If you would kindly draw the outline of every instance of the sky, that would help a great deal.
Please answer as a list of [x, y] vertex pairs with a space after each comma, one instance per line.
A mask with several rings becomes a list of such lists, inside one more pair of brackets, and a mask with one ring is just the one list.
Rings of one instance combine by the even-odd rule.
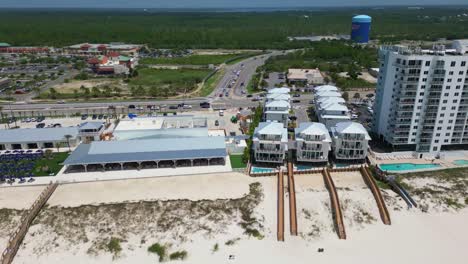
[[56, 7], [67, 8], [157, 8], [242, 8], [246, 7], [249, 8], [288, 7], [298, 7], [349, 6], [367, 6], [390, 5], [468, 5], [467, 0], [446, 0], [442, 2], [438, 0], [340, 0], [246, 0], [0, 0], [0, 7], [39, 8], [52, 8]]

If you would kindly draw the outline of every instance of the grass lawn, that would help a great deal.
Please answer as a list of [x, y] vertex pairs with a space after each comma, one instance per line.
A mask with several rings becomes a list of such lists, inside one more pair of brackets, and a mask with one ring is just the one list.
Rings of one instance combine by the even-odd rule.
[[205, 82], [202, 88], [199, 93], [200, 96], [205, 97], [211, 94], [223, 76], [224, 76], [225, 71], [224, 69], [218, 71], [207, 80]]
[[[161, 69], [143, 68], [138, 70], [138, 76], [132, 79], [129, 84], [134, 87], [140, 86], [146, 89], [149, 89], [148, 93], [154, 97], [174, 95], [178, 93], [183, 93], [185, 89], [188, 92], [196, 88], [197, 84], [201, 82], [212, 70], [186, 69], [180, 69], [176, 70], [166, 69]], [[158, 92], [162, 92], [159, 95]]]
[[192, 55], [184, 57], [166, 58], [144, 58], [140, 60], [140, 64], [153, 64], [174, 65], [207, 65], [212, 64], [216, 65], [224, 63], [226, 61], [244, 55], [242, 54], [224, 54], [220, 55]]
[[247, 166], [242, 160], [242, 154], [238, 154], [240, 155], [230, 155], [229, 158], [230, 156], [231, 167], [235, 169], [238, 168], [245, 168]]
[[[33, 172], [35, 176], [50, 176], [48, 175], [52, 173], [55, 175], [61, 170], [63, 166], [61, 165], [69, 155], [69, 153], [65, 152], [62, 152], [58, 153], [53, 153], [51, 159], [42, 158], [42, 159], [36, 161]], [[43, 171], [41, 168], [45, 167], [46, 165], [49, 169], [47, 171]]]

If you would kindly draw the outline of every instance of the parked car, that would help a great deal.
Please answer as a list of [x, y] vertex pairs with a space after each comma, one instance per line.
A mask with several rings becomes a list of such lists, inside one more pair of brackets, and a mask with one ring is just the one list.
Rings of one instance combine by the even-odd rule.
[[170, 108], [168, 109], [178, 109], [178, 106], [174, 105], [172, 105], [168, 107]]
[[293, 97], [300, 97], [302, 95], [298, 94], [294, 94]]
[[81, 118], [81, 120], [86, 120], [88, 117], [88, 115], [84, 114], [86, 115], [82, 115]]
[[129, 105], [128, 108], [131, 109], [135, 109], [136, 108], [135, 105]]
[[215, 124], [214, 122], [215, 126], [219, 126], [219, 121], [217, 120], [215, 120]]
[[36, 126], [36, 128], [44, 128], [45, 127], [45, 123], [38, 123]]
[[92, 119], [94, 120], [97, 119], [97, 115], [93, 114], [95, 115], [92, 115]]
[[192, 109], [192, 106], [190, 105], [184, 105], [183, 108], [186, 109]]
[[98, 119], [103, 119], [103, 115], [101, 113], [99, 116], [98, 114]]

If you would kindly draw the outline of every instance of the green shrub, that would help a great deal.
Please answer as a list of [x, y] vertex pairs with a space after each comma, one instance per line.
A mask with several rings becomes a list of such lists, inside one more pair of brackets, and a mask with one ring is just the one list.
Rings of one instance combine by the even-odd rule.
[[162, 262], [166, 256], [166, 249], [164, 245], [160, 245], [159, 243], [155, 243], [148, 247], [148, 252], [154, 253], [158, 255], [159, 257], [159, 261]]
[[173, 253], [170, 254], [169, 257], [170, 260], [184, 260], [187, 256], [187, 252], [184, 250], [180, 251], [177, 251]]
[[113, 237], [112, 237], [107, 245], [107, 250], [112, 253], [115, 254], [116, 254], [120, 253], [122, 249], [120, 243], [120, 239]]

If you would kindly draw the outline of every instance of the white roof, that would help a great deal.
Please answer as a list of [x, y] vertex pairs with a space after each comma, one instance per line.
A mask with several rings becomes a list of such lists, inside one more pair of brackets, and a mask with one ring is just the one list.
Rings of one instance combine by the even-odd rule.
[[342, 96], [341, 93], [334, 91], [320, 91], [316, 93], [316, 96], [321, 97], [340, 97]]
[[332, 103], [324, 103], [320, 104], [320, 110], [331, 111], [344, 111], [348, 112], [349, 111], [347, 107], [345, 105], [338, 103], [330, 102]]
[[371, 140], [371, 139], [367, 131], [363, 126], [362, 124], [354, 122], [340, 122], [335, 125], [334, 130], [339, 133], [342, 134], [364, 134], [367, 140]]
[[270, 108], [270, 107], [285, 108], [290, 108], [290, 104], [286, 101], [282, 100], [272, 100], [274, 101], [267, 102], [265, 105], [265, 107]]
[[268, 93], [271, 94], [286, 94], [290, 93], [290, 89], [285, 87], [281, 87], [283, 88], [275, 88], [268, 90]]
[[282, 123], [274, 122], [260, 122], [258, 127], [255, 129], [254, 134], [255, 136], [262, 135], [277, 135], [281, 136], [281, 141], [283, 141], [287, 142], [288, 139], [287, 130], [288, 129], [284, 128]]
[[324, 124], [320, 123], [312, 122], [303, 122], [305, 123], [300, 123], [299, 127], [295, 129], [296, 138], [297, 136], [301, 134], [310, 135], [314, 135], [325, 136], [325, 138], [323, 141], [327, 142], [331, 142], [331, 138], [327, 129]]
[[321, 85], [323, 86], [318, 86], [313, 89], [315, 91], [313, 92], [326, 91], [338, 91], [338, 88], [334, 86], [330, 85]]
[[270, 100], [281, 100], [288, 101], [290, 99], [290, 95], [288, 94], [267, 94], [267, 97], [266, 98]]
[[343, 103], [343, 105], [346, 101], [341, 97], [321, 97], [317, 99], [317, 101], [319, 104], [326, 103]]

